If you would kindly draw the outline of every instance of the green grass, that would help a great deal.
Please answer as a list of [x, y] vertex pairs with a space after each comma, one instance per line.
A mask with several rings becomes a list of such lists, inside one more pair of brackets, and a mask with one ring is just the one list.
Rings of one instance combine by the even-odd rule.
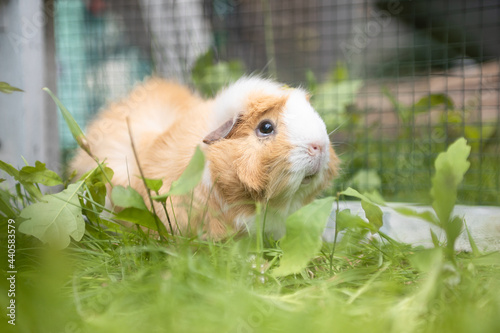
[[[19, 233], [17, 259], [17, 331], [23, 332], [249, 332], [500, 332], [500, 258], [498, 254], [474, 256], [464, 253], [457, 255], [457, 265], [453, 266], [445, 260], [441, 249], [423, 250], [393, 242], [367, 241], [353, 229], [338, 243], [330, 266], [331, 244], [324, 244], [323, 249], [300, 274], [276, 278], [271, 273], [275, 263], [270, 263], [277, 249], [266, 249], [261, 253], [255, 252], [255, 240], [249, 237], [220, 243], [175, 238], [175, 244], [157, 241], [143, 235], [111, 236], [106, 242], [86, 234], [80, 243], [75, 243], [62, 253], [40, 248], [33, 239]], [[6, 284], [2, 278], [0, 299], [5, 310]], [[1, 325], [7, 327], [5, 318]]]

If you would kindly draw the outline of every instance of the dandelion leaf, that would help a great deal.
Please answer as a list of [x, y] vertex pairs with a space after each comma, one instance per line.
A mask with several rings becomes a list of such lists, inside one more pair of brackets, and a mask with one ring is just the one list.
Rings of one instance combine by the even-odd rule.
[[287, 231], [285, 237], [281, 240], [280, 245], [283, 251], [283, 255], [281, 259], [280, 265], [274, 272], [274, 276], [282, 276], [299, 273], [317, 253], [320, 250], [322, 242], [321, 237], [332, 208], [334, 197], [328, 197], [314, 201], [310, 204], [303, 207], [288, 217], [286, 221], [286, 227]]
[[464, 176], [471, 163], [467, 161], [471, 148], [463, 137], [451, 144], [446, 151], [439, 154], [435, 161], [435, 166], [436, 172], [432, 180], [431, 195], [433, 199], [432, 205], [443, 227], [450, 219], [453, 208], [456, 202], [458, 185], [462, 182]]

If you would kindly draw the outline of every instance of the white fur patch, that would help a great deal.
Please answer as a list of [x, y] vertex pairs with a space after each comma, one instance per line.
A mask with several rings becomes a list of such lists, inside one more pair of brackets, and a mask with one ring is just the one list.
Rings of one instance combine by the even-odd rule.
[[213, 116], [212, 122], [209, 127], [210, 132], [216, 129], [226, 122], [231, 119], [235, 119], [239, 114], [247, 109], [248, 96], [252, 93], [259, 92], [281, 96], [286, 94], [288, 90], [284, 90], [281, 84], [268, 80], [257, 77], [245, 77], [240, 79], [220, 92], [215, 99], [215, 103], [214, 108], [215, 112]]
[[202, 176], [202, 184], [207, 188], [211, 188], [213, 184], [210, 170], [210, 161], [206, 160]]
[[318, 144], [324, 147], [320, 163], [326, 165], [329, 159], [329, 152], [328, 148], [330, 143], [325, 124], [317, 112], [312, 107], [306, 98], [305, 92], [298, 89], [293, 89], [286, 104], [283, 114], [283, 122], [287, 130], [289, 142], [296, 147], [291, 153], [289, 159], [292, 165], [292, 171], [306, 174], [309, 168], [313, 168], [311, 158], [307, 152], [310, 144]]

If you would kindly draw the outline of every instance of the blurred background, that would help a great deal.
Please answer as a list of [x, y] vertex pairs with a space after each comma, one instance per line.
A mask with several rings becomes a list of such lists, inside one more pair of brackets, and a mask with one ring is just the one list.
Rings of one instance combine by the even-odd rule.
[[32, 165], [37, 159], [62, 173], [76, 145], [52, 101], [40, 88], [47, 86], [57, 95], [82, 127], [106, 104], [123, 96], [138, 82], [151, 75], [157, 75], [182, 82], [198, 90], [204, 96], [213, 96], [221, 87], [245, 74], [256, 74], [273, 78], [292, 86], [302, 86], [313, 94], [312, 103], [326, 122], [333, 143], [343, 162], [342, 173], [332, 192], [351, 186], [363, 191], [378, 190], [388, 201], [429, 202], [428, 194], [436, 156], [458, 137], [465, 136], [472, 148], [471, 167], [460, 190], [459, 201], [465, 204], [500, 205], [500, 82], [500, 1], [416, 0], [147, 0], [0, 0], [0, 79], [25, 91], [0, 95], [0, 159], [18, 167], [24, 165], [23, 157]]

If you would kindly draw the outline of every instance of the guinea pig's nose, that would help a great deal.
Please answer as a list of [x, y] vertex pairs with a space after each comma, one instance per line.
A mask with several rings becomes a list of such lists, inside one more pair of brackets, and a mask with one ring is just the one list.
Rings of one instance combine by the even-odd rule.
[[314, 143], [309, 143], [308, 148], [308, 154], [312, 156], [313, 156], [317, 155], [321, 153], [323, 149], [323, 145], [319, 143], [313, 142]]

